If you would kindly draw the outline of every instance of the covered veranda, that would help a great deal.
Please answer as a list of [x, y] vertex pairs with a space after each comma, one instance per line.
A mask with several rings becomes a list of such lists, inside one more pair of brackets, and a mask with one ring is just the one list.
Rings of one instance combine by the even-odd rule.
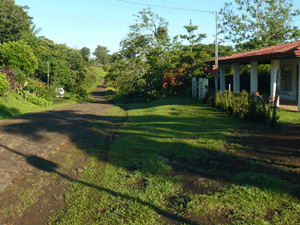
[[[259, 77], [258, 70], [258, 64], [271, 64], [270, 79], [270, 97], [275, 97], [277, 73], [280, 68], [281, 74], [281, 83], [280, 102], [277, 103], [278, 106], [291, 110], [300, 111], [300, 78], [299, 74], [300, 70], [300, 40], [283, 44], [271, 46], [246, 52], [234, 54], [232, 55], [220, 58], [218, 62], [219, 66], [220, 90], [225, 91], [225, 65], [233, 65], [233, 92], [235, 93], [240, 92], [240, 66], [243, 64], [251, 64], [250, 75], [250, 90], [251, 94], [259, 91], [258, 82]], [[210, 60], [205, 62], [210, 65], [214, 65], [216, 60]]]

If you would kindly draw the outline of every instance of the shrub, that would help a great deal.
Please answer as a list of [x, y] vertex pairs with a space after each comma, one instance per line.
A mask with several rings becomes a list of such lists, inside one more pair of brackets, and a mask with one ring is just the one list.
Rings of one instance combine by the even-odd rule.
[[38, 63], [36, 58], [32, 50], [28, 44], [24, 41], [20, 40], [22, 41], [13, 42], [9, 42], [1, 44], [0, 45], [0, 61], [4, 66], [9, 67], [13, 69], [18, 69], [23, 71], [27, 74], [29, 75], [33, 75], [38, 67]]
[[48, 101], [45, 99], [41, 97], [39, 97], [32, 93], [27, 93], [26, 98], [28, 101], [32, 103], [37, 105], [48, 106], [52, 104], [52, 102]]
[[6, 75], [5, 73], [0, 73], [0, 96], [3, 96], [9, 89], [9, 84], [7, 80]]
[[204, 100], [206, 104], [216, 107], [224, 111], [230, 115], [249, 121], [264, 123], [268, 122], [270, 119], [270, 110], [267, 110], [265, 103], [262, 97], [253, 95], [251, 96], [244, 90], [240, 93], [233, 93], [226, 90], [223, 93], [220, 91], [216, 93], [212, 90], [207, 92]]

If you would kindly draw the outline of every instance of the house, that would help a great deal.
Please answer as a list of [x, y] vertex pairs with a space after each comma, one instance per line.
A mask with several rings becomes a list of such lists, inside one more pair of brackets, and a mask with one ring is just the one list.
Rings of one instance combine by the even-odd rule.
[[[281, 86], [280, 99], [297, 102], [299, 113], [300, 111], [300, 78], [299, 74], [300, 70], [300, 40], [291, 42], [267, 47], [246, 52], [239, 53], [220, 58], [218, 62], [219, 66], [220, 84], [220, 90], [225, 91], [225, 65], [233, 65], [234, 74], [233, 75], [233, 93], [240, 92], [240, 64], [251, 64], [250, 77], [250, 92], [254, 93], [259, 90], [258, 83], [259, 76], [258, 75], [258, 64], [271, 64], [271, 69], [270, 74], [271, 78], [270, 89], [271, 90], [270, 97], [275, 97], [276, 79], [278, 68], [281, 72]], [[214, 65], [216, 60], [210, 60], [205, 62], [210, 65]]]

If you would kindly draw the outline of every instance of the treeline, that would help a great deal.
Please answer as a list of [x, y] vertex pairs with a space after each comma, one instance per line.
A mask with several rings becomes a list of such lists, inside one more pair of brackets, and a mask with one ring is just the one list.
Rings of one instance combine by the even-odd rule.
[[[204, 62], [214, 57], [214, 44], [205, 45], [200, 43], [206, 36], [205, 34], [196, 34], [198, 27], [193, 25], [191, 20], [185, 28], [188, 33], [171, 38], [168, 33], [168, 23], [162, 18], [155, 14], [149, 9], [145, 9], [137, 15], [137, 23], [129, 27], [131, 31], [125, 39], [120, 43], [121, 49], [118, 53], [112, 55], [111, 64], [111, 68], [105, 79], [115, 88], [117, 98], [120, 97], [130, 100], [130, 99], [147, 101], [165, 96], [186, 95], [191, 92], [191, 76], [202, 77], [211, 77], [211, 71]], [[220, 46], [219, 55], [223, 56], [231, 54], [234, 50], [230, 47], [224, 46]]]
[[[209, 59], [214, 59], [214, 44], [207, 45], [201, 44], [201, 40], [207, 36], [204, 34], [196, 34], [198, 26], [194, 26], [191, 20], [188, 25], [184, 26], [186, 33], [175, 37], [170, 37], [168, 31], [168, 23], [162, 18], [155, 14], [149, 9], [145, 9], [136, 16], [137, 23], [131, 26], [131, 31], [124, 40], [120, 43], [121, 49], [118, 53], [112, 56], [112, 67], [108, 77], [111, 82], [111, 85], [115, 87], [117, 96], [147, 100], [167, 96], [186, 94], [190, 93], [191, 83], [191, 76], [202, 77], [209, 77], [211, 73], [211, 68], [207, 68], [204, 62]], [[219, 12], [219, 31], [221, 39], [219, 44], [219, 57], [229, 55], [235, 52], [247, 51], [259, 48], [282, 43], [300, 38], [300, 29], [293, 25], [294, 19], [300, 15], [300, 9], [293, 9], [293, 4], [292, 0], [257, 0], [253, 1], [247, 0], [228, 1]], [[241, 66], [242, 88], [249, 89], [249, 66]], [[263, 81], [269, 79], [269, 66], [260, 66], [259, 69], [264, 76]], [[232, 67], [226, 67], [226, 81], [232, 83]], [[261, 88], [268, 87], [269, 82], [259, 84]], [[234, 47], [220, 45], [226, 41]], [[214, 82], [211, 82], [211, 87], [214, 87]], [[270, 92], [263, 89], [262, 92]]]
[[[10, 89], [16, 88], [17, 90], [28, 93], [34, 93], [37, 97], [50, 99], [57, 94], [54, 89], [62, 87], [68, 92], [74, 93], [81, 97], [85, 97], [87, 93], [87, 89], [96, 81], [96, 77], [90, 66], [89, 58], [90, 50], [85, 47], [79, 51], [68, 47], [64, 44], [58, 44], [44, 37], [37, 36], [40, 30], [36, 28], [32, 21], [33, 18], [27, 14], [28, 6], [17, 6], [14, 0], [1, 0], [0, 5], [0, 67], [5, 68], [10, 68], [9, 73], [5, 74], [10, 84]], [[0, 79], [0, 89], [6, 89], [7, 85], [5, 79]], [[5, 95], [5, 91], [1, 92]]]

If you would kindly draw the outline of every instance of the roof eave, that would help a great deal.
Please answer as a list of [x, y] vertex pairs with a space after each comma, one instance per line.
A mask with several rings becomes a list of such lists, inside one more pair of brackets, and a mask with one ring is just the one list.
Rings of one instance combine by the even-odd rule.
[[[251, 56], [238, 58], [228, 59], [224, 59], [220, 58], [218, 61], [218, 64], [221, 65], [231, 65], [235, 63], [246, 64], [248, 64], [252, 62], [253, 61], [257, 61], [261, 64], [267, 64], [271, 63], [271, 60], [281, 59], [285, 59], [296, 58], [300, 57], [300, 50], [295, 50], [295, 51], [280, 53], [276, 53], [264, 55], [256, 56]], [[209, 60], [205, 62], [205, 63], [209, 65], [213, 65], [215, 64], [215, 60]]]

